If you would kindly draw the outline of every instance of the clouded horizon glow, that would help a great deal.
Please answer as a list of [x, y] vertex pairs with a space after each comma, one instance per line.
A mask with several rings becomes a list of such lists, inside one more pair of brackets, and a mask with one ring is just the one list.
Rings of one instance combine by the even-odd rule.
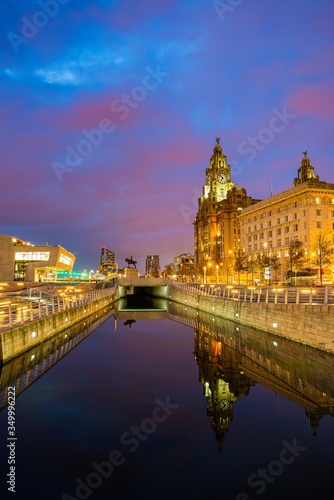
[[334, 66], [334, 3], [330, 0], [235, 0], [217, 1], [169, 0], [158, 2], [151, 0], [23, 0], [16, 2], [6, 0], [0, 3], [1, 40], [0, 44], [1, 146], [0, 233], [13, 235], [36, 244], [60, 244], [77, 256], [76, 269], [95, 268], [103, 245], [115, 252], [120, 268], [131, 254], [143, 272], [146, 255], [159, 254], [162, 268], [183, 252], [193, 252], [193, 222], [205, 175], [217, 136], [232, 168], [232, 181], [246, 188], [248, 196], [263, 199], [270, 195], [292, 187], [305, 149], [321, 180], [334, 183], [333, 166]]

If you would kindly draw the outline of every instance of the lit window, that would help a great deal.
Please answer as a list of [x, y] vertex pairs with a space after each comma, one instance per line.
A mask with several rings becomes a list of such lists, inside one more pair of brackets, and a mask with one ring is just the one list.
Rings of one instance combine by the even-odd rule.
[[59, 262], [60, 262], [69, 266], [72, 264], [72, 260], [71, 258], [67, 256], [62, 253], [61, 253], [59, 258]]
[[50, 256], [50, 252], [15, 252], [15, 260], [18, 261], [48, 261]]
[[319, 198], [315, 198], [315, 202], [316, 204], [320, 204], [320, 199]]

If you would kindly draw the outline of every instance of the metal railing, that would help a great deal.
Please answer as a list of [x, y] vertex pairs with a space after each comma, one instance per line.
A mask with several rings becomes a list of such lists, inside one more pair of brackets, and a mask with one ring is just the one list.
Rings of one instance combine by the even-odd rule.
[[43, 318], [65, 310], [72, 309], [82, 305], [88, 304], [95, 300], [103, 298], [112, 295], [115, 291], [116, 285], [113, 287], [94, 290], [77, 294], [61, 295], [53, 295], [46, 292], [40, 292], [38, 297], [32, 295], [25, 297], [17, 297], [13, 300], [9, 299], [0, 302], [0, 330], [17, 326]]
[[235, 287], [208, 285], [189, 284], [176, 284], [174, 285], [197, 295], [217, 297], [224, 299], [248, 303], [298, 304], [311, 305], [334, 305], [334, 287], [320, 287], [303, 288], [299, 287], [286, 287], [282, 288], [274, 287]]

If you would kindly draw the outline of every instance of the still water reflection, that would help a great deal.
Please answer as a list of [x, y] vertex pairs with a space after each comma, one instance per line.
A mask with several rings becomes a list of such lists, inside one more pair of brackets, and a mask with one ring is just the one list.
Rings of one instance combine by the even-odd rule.
[[7, 490], [7, 387], [16, 385], [16, 498], [21, 499], [165, 499], [179, 498], [192, 499], [310, 499], [331, 497], [334, 432], [333, 406], [334, 384], [333, 356], [205, 314], [201, 314], [174, 303], [159, 302], [155, 311], [149, 315], [133, 306], [128, 311], [124, 302], [118, 311], [112, 311], [92, 324], [79, 325], [0, 369], [1, 495], [5, 498]]

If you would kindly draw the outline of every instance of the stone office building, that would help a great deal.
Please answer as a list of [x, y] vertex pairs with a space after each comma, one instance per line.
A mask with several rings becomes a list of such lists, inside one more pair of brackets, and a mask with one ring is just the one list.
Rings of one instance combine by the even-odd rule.
[[286, 256], [291, 241], [298, 240], [302, 242], [310, 266], [315, 250], [316, 242], [320, 235], [326, 235], [330, 242], [334, 242], [334, 184], [321, 181], [305, 152], [291, 188], [263, 200], [257, 200], [247, 195], [246, 190], [232, 182], [229, 166], [218, 140], [205, 173], [205, 182], [202, 195], [198, 201], [198, 211], [194, 221], [194, 248], [196, 272], [200, 274], [213, 275], [225, 266], [227, 275], [231, 270], [236, 257], [242, 255], [255, 255], [267, 252], [282, 257]]
[[319, 235], [327, 235], [330, 241], [333, 242], [334, 232], [334, 185], [320, 180], [305, 151], [293, 187], [259, 202], [251, 207], [247, 207], [242, 210], [238, 218], [240, 226], [242, 251], [251, 254], [267, 252], [274, 252], [280, 257], [285, 255], [292, 240], [298, 240], [302, 242], [307, 256], [311, 257], [315, 249]]
[[213, 153], [205, 172], [205, 183], [202, 188], [202, 195], [198, 201], [198, 211], [194, 221], [194, 244], [195, 264], [197, 272], [202, 273], [204, 268], [213, 272], [216, 266], [221, 264], [224, 259], [236, 256], [241, 250], [240, 230], [238, 220], [239, 215], [244, 208], [252, 206], [257, 201], [248, 196], [244, 188], [234, 183], [231, 179], [231, 168], [227, 161], [217, 138]]

